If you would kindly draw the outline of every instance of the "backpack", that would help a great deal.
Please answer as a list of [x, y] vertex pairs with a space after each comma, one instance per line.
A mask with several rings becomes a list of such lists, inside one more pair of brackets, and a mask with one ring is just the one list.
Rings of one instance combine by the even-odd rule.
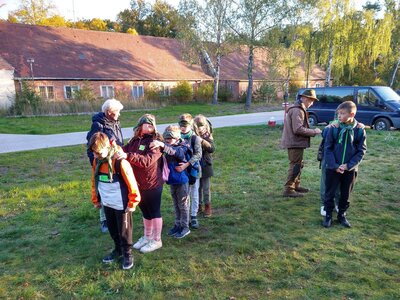
[[[317, 155], [317, 159], [320, 163], [320, 169], [321, 167], [321, 162], [323, 158], [324, 154], [324, 150], [326, 137], [328, 130], [324, 129], [322, 133], [322, 139], [320, 144], [318, 148]], [[361, 140], [363, 131], [356, 127], [356, 131], [354, 139], [354, 142], [358, 144], [360, 141]], [[339, 135], [339, 128], [338, 128], [334, 126], [333, 129], [333, 134], [334, 140], [337, 140]]]
[[161, 162], [162, 168], [162, 178], [164, 182], [167, 182], [169, 177], [170, 171], [169, 167], [168, 166], [167, 160], [165, 156], [166, 155], [162, 155], [162, 164]]
[[[196, 162], [192, 165], [191, 163], [187, 169], [187, 173], [189, 178], [189, 185], [193, 185], [196, 181], [199, 175], [200, 169], [200, 164], [199, 162]], [[196, 135], [192, 135], [190, 141], [190, 143], [186, 143], [188, 150], [186, 154], [186, 159], [188, 162], [193, 155], [194, 151], [194, 146], [196, 138]]]

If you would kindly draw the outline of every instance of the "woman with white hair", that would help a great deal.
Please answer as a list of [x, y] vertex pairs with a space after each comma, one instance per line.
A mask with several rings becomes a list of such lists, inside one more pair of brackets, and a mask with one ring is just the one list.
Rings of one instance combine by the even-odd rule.
[[[102, 111], [93, 115], [92, 119], [92, 123], [91, 130], [87, 134], [86, 138], [88, 142], [93, 135], [98, 132], [102, 132], [106, 134], [110, 141], [115, 141], [116, 145], [123, 146], [123, 137], [120, 125], [119, 117], [120, 113], [123, 108], [121, 102], [115, 99], [107, 99], [102, 106]], [[100, 217], [101, 231], [106, 232], [108, 231], [105, 214], [103, 208], [100, 208]], [[87, 150], [87, 154], [91, 165], [93, 164], [94, 156], [92, 151], [88, 146]]]

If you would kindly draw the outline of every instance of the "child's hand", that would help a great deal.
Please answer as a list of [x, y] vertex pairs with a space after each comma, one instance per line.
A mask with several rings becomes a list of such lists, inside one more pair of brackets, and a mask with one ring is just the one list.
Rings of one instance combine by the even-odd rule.
[[322, 131], [318, 128], [316, 128], [314, 129], [316, 134], [321, 134]]
[[181, 172], [185, 170], [190, 164], [189, 162], [185, 163], [180, 163], [177, 167], [176, 165], [175, 169], [177, 172]]
[[340, 167], [336, 169], [336, 172], [342, 174], [345, 172], [343, 171], [345, 170], [341, 169], [341, 167]]
[[149, 146], [151, 150], [158, 148], [164, 148], [165, 144], [163, 142], [156, 140], [155, 140], [149, 144], [151, 145]]
[[98, 209], [100, 209], [102, 206], [100, 202], [98, 202], [94, 204], [94, 207]]
[[121, 147], [119, 150], [118, 148], [118, 152], [116, 152], [113, 156], [113, 158], [118, 160], [121, 159], [125, 159], [127, 158], [127, 154], [124, 152], [123, 151]]
[[338, 167], [340, 168], [344, 171], [348, 170], [347, 165], [348, 164], [343, 164]]
[[125, 209], [125, 213], [130, 212], [134, 212], [136, 209], [136, 207], [128, 207]]

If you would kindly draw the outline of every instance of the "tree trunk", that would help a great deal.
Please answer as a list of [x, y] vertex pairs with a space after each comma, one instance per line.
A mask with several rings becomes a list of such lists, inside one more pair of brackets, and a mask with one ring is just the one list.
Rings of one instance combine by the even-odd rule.
[[246, 98], [245, 108], [246, 110], [250, 108], [252, 99], [253, 83], [253, 73], [254, 53], [254, 46], [250, 44], [249, 49], [248, 68], [248, 84]]
[[326, 75], [325, 86], [329, 87], [330, 86], [331, 76], [332, 63], [333, 57], [334, 48], [333, 47], [333, 40], [331, 40], [330, 43], [329, 50], [329, 54], [327, 68]]
[[390, 87], [392, 87], [394, 83], [398, 69], [400, 65], [400, 56], [395, 66], [395, 68], [392, 75], [390, 83]]
[[215, 71], [214, 82], [213, 89], [214, 87], [212, 102], [214, 105], [218, 104], [218, 96], [219, 86], [220, 68], [221, 54], [217, 54], [216, 61]]

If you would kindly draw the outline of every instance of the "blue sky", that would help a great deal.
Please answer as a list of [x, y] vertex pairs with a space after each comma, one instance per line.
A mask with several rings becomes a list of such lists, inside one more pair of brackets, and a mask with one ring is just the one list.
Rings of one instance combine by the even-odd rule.
[[[90, 19], [95, 18], [115, 20], [117, 14], [121, 11], [130, 7], [130, 0], [52, 0], [51, 2], [58, 8], [59, 14], [63, 16], [67, 19], [73, 20], [73, 11], [75, 11], [75, 19]], [[0, 0], [0, 4], [6, 4], [0, 8], [0, 18], [6, 19], [9, 11], [16, 10], [21, 2], [18, 0]], [[172, 5], [177, 6], [180, 0], [168, 0], [166, 1]]]
[[[90, 19], [95, 18], [115, 20], [117, 14], [121, 11], [130, 7], [130, 0], [52, 0], [58, 9], [60, 15], [64, 16], [66, 19], [73, 20], [74, 16], [73, 12], [75, 11], [75, 20], [82, 19]], [[5, 19], [8, 17], [8, 12], [18, 8], [20, 1], [18, 0], [0, 0], [0, 4], [6, 4], [0, 8], [0, 18]], [[353, 0], [357, 7], [361, 7], [368, 0]], [[178, 6], [179, 0], [167, 0], [171, 5]], [[374, 0], [369, 1], [374, 2]]]

